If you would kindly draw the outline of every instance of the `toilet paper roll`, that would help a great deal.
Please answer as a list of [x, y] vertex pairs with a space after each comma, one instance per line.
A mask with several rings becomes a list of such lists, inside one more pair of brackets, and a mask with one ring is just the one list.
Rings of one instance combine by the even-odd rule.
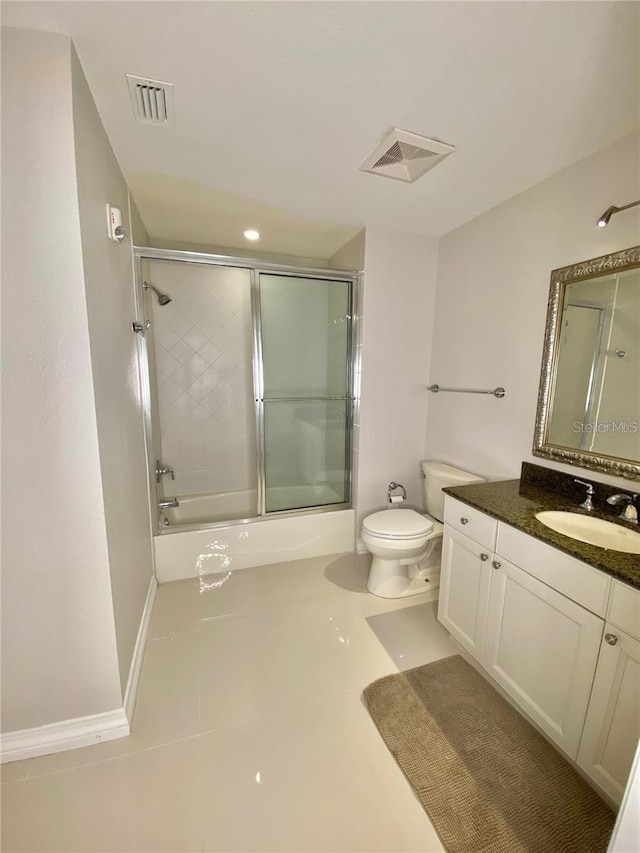
[[400, 504], [404, 502], [404, 498], [402, 496], [398, 495], [396, 496], [391, 496], [389, 499], [389, 503], [392, 504]]

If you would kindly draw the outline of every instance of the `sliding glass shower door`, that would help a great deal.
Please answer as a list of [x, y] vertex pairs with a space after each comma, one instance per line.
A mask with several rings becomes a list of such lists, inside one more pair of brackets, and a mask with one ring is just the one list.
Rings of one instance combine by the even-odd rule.
[[268, 270], [252, 260], [139, 247], [135, 249], [137, 285], [137, 322], [150, 484], [149, 497], [157, 533], [171, 533], [186, 528], [245, 523], [269, 514], [344, 507], [351, 502], [351, 468], [354, 395], [353, 310], [357, 273], [270, 266]]
[[352, 281], [281, 273], [258, 272], [259, 327], [258, 342], [261, 386], [257, 400], [262, 435], [263, 477], [263, 506], [266, 513], [342, 504], [350, 501], [350, 441], [353, 401], [351, 353]]

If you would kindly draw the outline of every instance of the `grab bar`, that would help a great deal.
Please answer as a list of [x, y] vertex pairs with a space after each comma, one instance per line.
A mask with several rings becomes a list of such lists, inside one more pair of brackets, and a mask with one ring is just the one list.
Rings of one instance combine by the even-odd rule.
[[505, 389], [502, 387], [497, 387], [494, 389], [480, 389], [454, 388], [442, 387], [437, 384], [432, 384], [434, 385], [428, 386], [428, 390], [434, 393], [443, 392], [468, 393], [492, 395], [498, 398], [503, 398], [506, 393]]

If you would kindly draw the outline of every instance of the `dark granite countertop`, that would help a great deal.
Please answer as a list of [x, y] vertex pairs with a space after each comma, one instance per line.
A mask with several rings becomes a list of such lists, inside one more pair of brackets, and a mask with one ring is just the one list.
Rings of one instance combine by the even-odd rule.
[[[632, 586], [640, 589], [640, 555], [608, 550], [572, 539], [548, 528], [535, 518], [535, 514], [543, 510], [561, 510], [587, 514], [563, 495], [520, 480], [510, 480], [444, 488], [444, 492], [500, 521], [504, 522]], [[588, 515], [618, 522], [616, 516], [595, 510]], [[636, 524], [620, 522], [624, 526], [638, 531]]]

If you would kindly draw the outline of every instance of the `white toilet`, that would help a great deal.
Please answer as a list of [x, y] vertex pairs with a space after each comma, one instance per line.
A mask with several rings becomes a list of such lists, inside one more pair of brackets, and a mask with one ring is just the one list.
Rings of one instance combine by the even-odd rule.
[[441, 462], [426, 461], [421, 464], [424, 480], [424, 496], [427, 513], [421, 514], [412, 509], [392, 508], [377, 512], [365, 518], [362, 525], [362, 540], [373, 557], [366, 588], [374, 595], [385, 598], [397, 598], [426, 592], [438, 588], [440, 576], [440, 556], [443, 530], [444, 498], [443, 487], [485, 482], [484, 479]]

